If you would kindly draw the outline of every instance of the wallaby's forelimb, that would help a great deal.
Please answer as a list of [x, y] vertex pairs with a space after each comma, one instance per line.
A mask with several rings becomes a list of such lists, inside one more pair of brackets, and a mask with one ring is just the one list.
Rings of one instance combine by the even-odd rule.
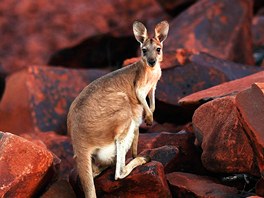
[[156, 83], [151, 89], [149, 93], [148, 92], [148, 96], [150, 103], [150, 109], [153, 114], [155, 110], [155, 95]]

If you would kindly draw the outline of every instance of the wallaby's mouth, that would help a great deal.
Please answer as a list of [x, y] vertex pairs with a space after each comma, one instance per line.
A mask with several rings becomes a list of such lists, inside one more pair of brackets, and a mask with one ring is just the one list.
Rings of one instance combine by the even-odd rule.
[[156, 63], [156, 60], [152, 59], [147, 61], [149, 66], [152, 67], [154, 67]]

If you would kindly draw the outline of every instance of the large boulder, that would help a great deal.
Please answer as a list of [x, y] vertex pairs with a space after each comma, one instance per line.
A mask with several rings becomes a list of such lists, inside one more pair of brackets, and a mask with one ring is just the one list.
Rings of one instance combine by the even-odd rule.
[[46, 149], [37, 145], [18, 136], [14, 135], [10, 133], [6, 133], [0, 132], [0, 190], [0, 197], [31, 197], [37, 195], [37, 193], [45, 188], [48, 183], [52, 181], [52, 180], [55, 175], [55, 166], [58, 162], [53, 154]]
[[92, 81], [106, 73], [106, 71], [96, 70], [75, 70], [60, 68], [32, 66], [13, 74], [8, 77], [4, 94], [0, 104], [0, 129], [18, 134], [29, 132], [39, 131], [37, 132], [54, 131], [62, 134], [66, 134], [66, 118], [70, 104], [83, 88]]
[[205, 168], [213, 172], [220, 173], [247, 173], [255, 175], [259, 175], [258, 169], [256, 163], [256, 157], [254, 151], [251, 146], [251, 142], [249, 140], [239, 117], [239, 112], [236, 107], [234, 97], [229, 96], [224, 98], [216, 99], [201, 106], [196, 110], [193, 116], [193, 124], [197, 139], [203, 151], [201, 158], [203, 164]]
[[231, 1], [227, 0], [200, 0], [170, 22], [170, 35], [166, 41], [168, 44], [164, 51], [174, 51], [178, 48], [187, 48], [207, 52], [219, 58], [225, 59], [240, 63], [253, 65], [254, 62], [252, 54], [252, 48], [251, 27], [253, 2], [250, 0], [235, 0]]
[[251, 142], [251, 144], [254, 150], [254, 152], [258, 162], [258, 166], [262, 175], [264, 175], [264, 83], [255, 83], [257, 84], [253, 84], [251, 88], [240, 93], [236, 96], [236, 100], [237, 106], [241, 116], [244, 127]]

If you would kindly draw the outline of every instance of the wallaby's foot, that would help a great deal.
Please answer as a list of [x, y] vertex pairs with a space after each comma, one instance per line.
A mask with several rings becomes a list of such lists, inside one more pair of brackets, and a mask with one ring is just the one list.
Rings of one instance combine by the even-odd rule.
[[151, 126], [153, 123], [153, 114], [149, 114], [151, 115], [146, 115], [145, 117], [145, 121], [146, 125]]
[[131, 161], [124, 167], [123, 167], [120, 175], [116, 175], [115, 178], [115, 180], [122, 179], [129, 175], [132, 171], [132, 170], [138, 166], [142, 165], [152, 160], [150, 158], [149, 156], [143, 157], [139, 156], [141, 157], [137, 157]]
[[151, 162], [151, 157], [150, 156], [146, 156], [144, 157], [146, 162], [145, 163]]

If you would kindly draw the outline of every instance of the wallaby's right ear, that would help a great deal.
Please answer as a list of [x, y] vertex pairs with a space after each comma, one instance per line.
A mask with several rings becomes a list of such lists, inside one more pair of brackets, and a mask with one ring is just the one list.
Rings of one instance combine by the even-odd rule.
[[133, 25], [133, 30], [135, 37], [138, 42], [142, 43], [146, 40], [148, 36], [147, 34], [147, 30], [146, 28], [141, 22], [135, 21]]

